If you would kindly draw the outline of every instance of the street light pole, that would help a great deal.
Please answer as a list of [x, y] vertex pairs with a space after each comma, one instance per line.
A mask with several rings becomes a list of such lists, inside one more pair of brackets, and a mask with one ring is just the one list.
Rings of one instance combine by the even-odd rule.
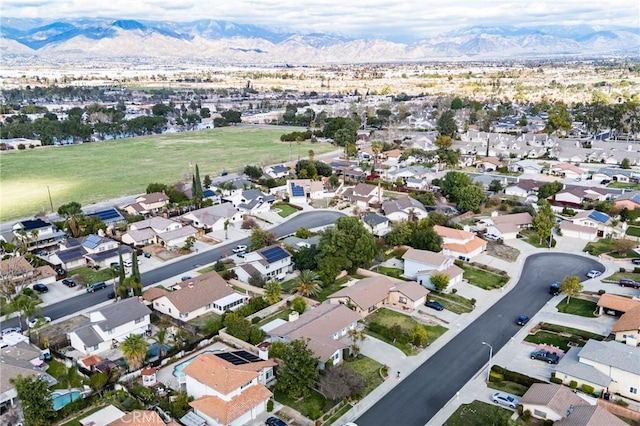
[[489, 361], [487, 373], [487, 381], [489, 381], [492, 361], [493, 347], [489, 344], [483, 341], [482, 344], [488, 346], [490, 350], [489, 359]]

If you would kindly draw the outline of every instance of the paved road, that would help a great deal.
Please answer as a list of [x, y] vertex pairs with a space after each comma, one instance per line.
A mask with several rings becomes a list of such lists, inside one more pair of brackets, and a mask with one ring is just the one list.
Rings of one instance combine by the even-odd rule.
[[[237, 244], [248, 244], [247, 238], [223, 245], [217, 246], [211, 250], [206, 251], [141, 274], [143, 285], [148, 286], [206, 264], [212, 263], [224, 256], [231, 254], [233, 247]], [[304, 212], [281, 224], [269, 230], [279, 237], [295, 233], [298, 228], [303, 227], [311, 229], [333, 224], [338, 218], [345, 215], [339, 211], [311, 211]], [[107, 289], [93, 293], [86, 293], [45, 307], [39, 311], [39, 315], [50, 317], [54, 320], [94, 306], [107, 300]], [[18, 326], [18, 318], [2, 321], [2, 328]]]
[[493, 347], [493, 353], [497, 353], [520, 329], [515, 323], [517, 316], [524, 314], [531, 317], [547, 303], [552, 296], [548, 292], [549, 284], [554, 281], [560, 281], [567, 275], [578, 275], [584, 280], [588, 271], [594, 269], [604, 271], [604, 266], [593, 259], [576, 255], [556, 253], [544, 253], [530, 256], [525, 263], [520, 280], [511, 291], [435, 354], [355, 421], [359, 425], [374, 426], [381, 425], [424, 426], [489, 360], [489, 348], [481, 343], [485, 342]]

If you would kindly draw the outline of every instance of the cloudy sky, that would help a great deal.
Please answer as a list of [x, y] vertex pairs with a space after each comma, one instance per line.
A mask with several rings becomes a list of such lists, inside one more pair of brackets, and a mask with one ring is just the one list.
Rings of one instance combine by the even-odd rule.
[[348, 36], [377, 36], [399, 40], [421, 38], [472, 25], [509, 25], [522, 26], [577, 25], [584, 24], [609, 28], [613, 26], [640, 27], [640, 0], [375, 0], [104, 0], [1, 0], [0, 5], [0, 16], [20, 18], [93, 18], [97, 17], [146, 20], [191, 21], [199, 19], [227, 20], [242, 24], [251, 24], [295, 31], [332, 33]]

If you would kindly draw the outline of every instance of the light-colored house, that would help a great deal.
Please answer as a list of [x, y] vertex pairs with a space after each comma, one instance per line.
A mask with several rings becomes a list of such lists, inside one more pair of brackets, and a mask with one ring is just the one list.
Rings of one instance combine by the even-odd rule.
[[475, 162], [475, 167], [481, 170], [486, 171], [494, 171], [503, 166], [503, 164], [498, 158], [494, 157], [483, 157]]
[[603, 408], [597, 405], [579, 405], [570, 410], [570, 414], [554, 423], [554, 426], [599, 426], [603, 425], [610, 426], [627, 426], [628, 424], [615, 415]]
[[0, 261], [0, 280], [3, 282], [25, 283], [29, 282], [35, 278], [35, 273], [36, 269], [22, 256], [15, 256]]
[[12, 228], [14, 237], [27, 246], [28, 250], [36, 250], [55, 245], [66, 236], [65, 232], [59, 230], [52, 224], [41, 219], [37, 218], [37, 219], [26, 220], [14, 224]]
[[528, 159], [525, 159], [509, 164], [508, 169], [511, 172], [519, 172], [525, 174], [539, 174], [543, 172], [544, 167], [536, 161]]
[[574, 179], [583, 178], [587, 176], [587, 172], [583, 169], [570, 163], [558, 163], [558, 164], [551, 166], [549, 170], [550, 174], [567, 178]]
[[387, 234], [391, 230], [390, 225], [390, 220], [386, 217], [379, 215], [376, 213], [363, 213], [362, 216], [362, 220], [364, 227], [368, 230], [375, 236], [381, 237]]
[[165, 291], [160, 295], [152, 299], [152, 307], [157, 311], [180, 320], [187, 321], [212, 312], [220, 315], [229, 310], [234, 310], [241, 306], [248, 300], [248, 296], [236, 292], [215, 270], [173, 285], [170, 292]]
[[605, 293], [599, 297], [597, 304], [598, 308], [598, 315], [608, 314], [609, 315], [621, 315], [634, 309], [640, 306], [640, 300], [609, 293]]
[[513, 196], [521, 198], [525, 198], [536, 195], [540, 185], [540, 182], [534, 180], [528, 179], [522, 179], [517, 182], [513, 184], [507, 186], [504, 191], [505, 195]]
[[470, 232], [441, 226], [436, 224], [433, 228], [436, 233], [443, 238], [442, 250], [442, 254], [457, 257], [462, 256], [471, 259], [486, 250], [487, 242]]
[[292, 267], [292, 257], [290, 253], [282, 247], [278, 245], [272, 245], [252, 252], [246, 253], [243, 261], [245, 262], [234, 268], [235, 273], [240, 281], [248, 282], [251, 276], [257, 274], [263, 277], [266, 281], [275, 280], [283, 280]]
[[59, 245], [59, 251], [49, 258], [52, 263], [60, 265], [67, 270], [86, 265], [94, 266], [107, 267], [114, 262], [119, 262], [120, 252], [124, 260], [130, 260], [132, 250], [127, 246], [121, 245], [117, 241], [102, 235], [91, 234], [87, 236], [78, 238], [71, 238], [62, 241]]
[[124, 210], [131, 215], [155, 215], [169, 204], [169, 197], [163, 192], [156, 192], [142, 195], [136, 198], [135, 202], [124, 207]]
[[570, 221], [575, 225], [576, 225], [588, 228], [596, 229], [598, 238], [599, 237], [611, 236], [615, 238], [618, 238], [624, 235], [626, 230], [626, 223], [624, 222], [613, 224], [615, 223], [610, 216], [605, 213], [595, 210], [585, 210], [587, 211], [582, 211], [575, 215]]
[[515, 239], [518, 233], [522, 230], [531, 228], [532, 224], [532, 218], [529, 212], [501, 215], [495, 211], [491, 213], [489, 221], [494, 223], [487, 225], [487, 232], [496, 235], [504, 240]]
[[184, 225], [183, 223], [157, 216], [148, 219], [133, 223], [129, 225], [129, 231], [122, 236], [122, 241], [127, 244], [141, 245], [152, 244], [159, 244], [165, 247], [181, 247], [185, 245], [187, 238], [196, 236], [198, 231], [190, 225]]
[[361, 316], [344, 305], [340, 304], [324, 304], [309, 309], [297, 318], [293, 316], [288, 322], [268, 331], [271, 341], [279, 341], [288, 342], [301, 339], [307, 340], [308, 346], [318, 359], [319, 367], [323, 369], [327, 361], [332, 360], [333, 365], [340, 364], [350, 351], [350, 345], [346, 338], [350, 330], [355, 329]]
[[586, 384], [594, 387], [595, 392], [618, 394], [624, 397], [640, 402], [640, 396], [639, 392], [640, 384], [640, 347], [634, 347], [614, 341], [603, 341], [589, 340], [583, 348], [578, 347], [570, 348], [557, 365], [555, 371], [555, 377], [561, 379], [564, 384], [568, 384], [574, 379], [579, 385]]
[[630, 182], [631, 177], [634, 176], [634, 172], [628, 169], [610, 168], [602, 168], [595, 172], [592, 176], [594, 182], [598, 183], [604, 180], [610, 180], [610, 181], [626, 183]]
[[150, 326], [150, 309], [137, 298], [127, 298], [87, 313], [90, 322], [66, 333], [72, 347], [83, 354], [90, 355], [104, 351], [124, 340], [131, 334], [145, 334]]
[[289, 176], [291, 169], [288, 167], [284, 165], [274, 165], [266, 168], [265, 168], [264, 172], [270, 177], [276, 179], [278, 179], [284, 177]]
[[598, 232], [597, 228], [577, 225], [568, 220], [566, 220], [561, 222], [558, 226], [563, 235], [568, 237], [581, 239], [589, 241], [595, 241], [598, 237]]
[[625, 208], [631, 211], [637, 208], [640, 208], [640, 191], [629, 191], [631, 192], [626, 192], [617, 197], [614, 201], [616, 207], [621, 210]]
[[223, 197], [223, 199], [231, 203], [241, 212], [249, 214], [255, 214], [268, 211], [277, 200], [275, 196], [269, 194], [265, 194], [261, 191], [256, 189], [251, 189]]
[[409, 220], [411, 217], [414, 220], [419, 220], [428, 216], [425, 206], [420, 201], [408, 196], [404, 196], [399, 198], [391, 200], [387, 200], [382, 203], [382, 210], [384, 215], [391, 221], [398, 221]]
[[455, 257], [424, 250], [409, 248], [402, 257], [404, 261], [404, 270], [403, 275], [416, 281], [422, 285], [430, 289], [436, 289], [430, 280], [432, 275], [437, 274], [443, 274], [449, 277], [449, 287], [462, 281], [464, 271], [454, 264]]
[[291, 203], [301, 202], [305, 202], [310, 199], [321, 199], [325, 197], [327, 193], [327, 189], [322, 181], [316, 181], [309, 179], [293, 179], [287, 181], [286, 189]]
[[359, 208], [365, 209], [373, 205], [379, 205], [382, 201], [382, 190], [380, 187], [364, 183], [358, 183], [355, 187], [347, 188], [342, 194], [343, 198], [352, 202]]
[[245, 213], [239, 211], [230, 203], [223, 203], [221, 204], [212, 206], [192, 211], [185, 214], [180, 217], [180, 220], [196, 228], [205, 230], [207, 232], [224, 230], [225, 225], [225, 221], [229, 220], [230, 223], [236, 223], [242, 221]]
[[630, 346], [640, 346], [640, 304], [639, 305], [625, 312], [612, 328], [611, 332], [615, 334], [615, 340], [619, 342], [624, 343]]
[[572, 408], [583, 405], [589, 405], [587, 401], [580, 397], [568, 387], [559, 384], [539, 383], [534, 383], [520, 399], [522, 405], [524, 410], [529, 410], [532, 416], [539, 419], [555, 421], [565, 418]]
[[266, 411], [267, 401], [273, 396], [270, 390], [260, 381], [260, 377], [271, 372], [275, 362], [262, 360], [255, 362], [239, 357], [237, 363], [228, 361], [223, 358], [224, 352], [214, 354], [201, 354], [194, 358], [183, 370], [187, 393], [195, 399], [188, 404], [193, 408], [196, 415], [204, 419], [207, 425], [216, 426], [239, 426], [244, 425], [253, 420]]
[[425, 302], [428, 291], [427, 289], [415, 282], [401, 281], [396, 282], [385, 276], [372, 276], [360, 280], [351, 286], [345, 287], [328, 297], [329, 302], [333, 304], [342, 304], [348, 306], [363, 317], [365, 317], [379, 308], [386, 305], [396, 306], [406, 309], [412, 310], [421, 305]]

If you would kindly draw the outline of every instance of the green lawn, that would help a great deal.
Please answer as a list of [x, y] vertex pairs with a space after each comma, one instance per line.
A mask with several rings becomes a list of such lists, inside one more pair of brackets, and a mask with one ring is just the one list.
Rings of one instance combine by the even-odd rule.
[[466, 265], [463, 265], [462, 268], [464, 271], [463, 277], [468, 280], [470, 284], [474, 285], [483, 289], [488, 290], [499, 288], [505, 285], [508, 280], [506, 277], [483, 270]]
[[276, 203], [272, 208], [272, 210], [279, 210], [278, 215], [284, 218], [285, 218], [299, 211], [300, 210], [286, 203]]
[[[2, 153], [2, 172], [0, 176], [0, 200], [12, 200], [0, 204], [0, 217], [3, 221], [30, 216], [49, 208], [49, 189], [54, 209], [71, 201], [76, 201], [84, 205], [132, 194], [144, 192], [147, 185], [153, 182], [173, 184], [193, 172], [191, 165], [198, 163], [201, 178], [207, 175], [215, 176], [225, 169], [231, 172], [240, 171], [246, 164], [269, 164], [290, 160], [290, 144], [280, 142], [279, 137], [290, 129], [237, 126], [194, 132], [149, 136], [62, 147], [48, 147]], [[306, 153], [310, 148], [317, 155], [334, 150], [333, 145], [305, 142], [300, 149]]]
[[480, 426], [508, 424], [508, 419], [513, 415], [512, 411], [492, 404], [476, 400], [468, 404], [463, 404], [450, 416], [444, 424], [444, 426]]
[[381, 274], [383, 274], [394, 278], [405, 279], [405, 278], [400, 276], [404, 273], [403, 269], [396, 268], [390, 267], [379, 266], [375, 268], [375, 271]]
[[487, 386], [490, 388], [505, 392], [513, 395], [520, 396], [524, 395], [528, 389], [528, 387], [514, 382], [506, 381], [499, 382], [487, 382]]
[[640, 227], [634, 226], [629, 226], [627, 229], [626, 234], [632, 236], [636, 237], [640, 237]]
[[380, 369], [384, 366], [371, 358], [360, 355], [357, 359], [348, 360], [344, 365], [351, 370], [356, 372], [362, 376], [366, 383], [365, 389], [362, 393], [361, 398], [367, 395], [383, 382], [383, 380], [380, 374]]
[[[555, 346], [561, 349], [566, 352], [569, 348], [568, 344], [571, 339], [567, 337], [545, 331], [539, 331], [535, 334], [530, 334], [526, 336], [524, 340], [531, 343], [541, 344], [545, 344]], [[578, 345], [583, 347], [584, 342]]]
[[[635, 281], [640, 281], [640, 273], [628, 272], [616, 272], [611, 275], [607, 277], [602, 279], [603, 282], [618, 283], [620, 279], [624, 278], [631, 279]], [[628, 270], [631, 269], [630, 267]]]
[[330, 285], [326, 287], [322, 288], [322, 290], [317, 295], [312, 297], [314, 299], [323, 302], [328, 298], [328, 296], [336, 292], [341, 289], [344, 284], [349, 281], [350, 277], [348, 276], [335, 281]]
[[70, 277], [74, 275], [81, 275], [83, 278], [86, 285], [101, 281], [106, 281], [115, 278], [111, 269], [107, 269], [95, 270], [91, 268], [85, 267], [81, 267], [69, 271], [68, 276]]
[[331, 407], [329, 401], [316, 391], [312, 391], [306, 394], [304, 397], [297, 400], [290, 398], [285, 394], [279, 391], [275, 391], [274, 394], [275, 400], [296, 410], [306, 417], [313, 419], [315, 419], [319, 417]]
[[588, 243], [583, 250], [583, 251], [587, 252], [592, 255], [597, 256], [604, 253], [616, 258], [635, 258], [640, 257], [638, 253], [633, 250], [629, 250], [619, 253], [615, 250], [617, 250], [617, 240], [613, 239], [608, 239], [604, 238], [597, 241]]
[[586, 331], [579, 329], [548, 323], [543, 322], [538, 325], [542, 330], [554, 331], [558, 333], [564, 333], [569, 334], [580, 337], [585, 340], [591, 339], [601, 341], [606, 337], [599, 334]]
[[639, 190], [640, 188], [640, 184], [628, 182], [629, 183], [619, 182], [613, 182], [607, 185], [608, 188], [623, 189]]
[[[540, 238], [534, 231], [530, 230], [520, 230], [520, 234], [526, 237], [522, 240], [528, 243], [537, 248], [549, 248], [549, 242], [548, 238], [543, 238], [542, 243], [540, 243]], [[552, 242], [552, 248], [556, 245], [555, 237]]]
[[439, 302], [448, 310], [455, 313], [459, 314], [468, 313], [474, 310], [474, 306], [470, 300], [456, 294], [448, 293], [443, 293], [431, 292], [428, 297], [431, 301], [431, 299], [435, 300]]
[[556, 306], [559, 312], [581, 316], [586, 317], [595, 318], [597, 315], [594, 314], [597, 308], [596, 302], [575, 298], [576, 297], [571, 298], [569, 303], [567, 303], [567, 299], [566, 297]]

